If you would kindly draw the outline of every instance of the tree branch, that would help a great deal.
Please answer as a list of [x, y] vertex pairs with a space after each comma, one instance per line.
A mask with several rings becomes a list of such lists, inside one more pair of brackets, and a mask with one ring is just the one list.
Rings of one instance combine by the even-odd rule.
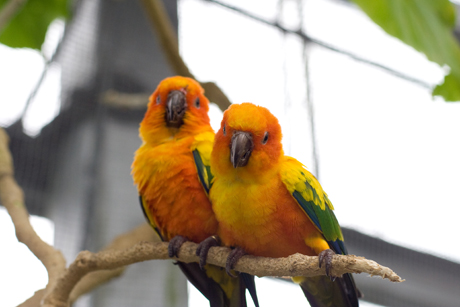
[[179, 75], [194, 78], [194, 77], [183, 60], [179, 53], [178, 41], [176, 33], [162, 0], [142, 0], [146, 12], [158, 38], [166, 56], [173, 70]]
[[132, 110], [146, 110], [149, 99], [150, 94], [146, 93], [125, 93], [121, 92], [111, 89], [110, 89], [100, 95], [99, 102], [108, 106], [118, 108], [126, 108]]
[[[68, 307], [69, 293], [82, 276], [90, 272], [98, 270], [111, 270], [134, 263], [157, 259], [168, 259], [168, 242], [140, 242], [125, 250], [102, 251], [97, 253], [92, 253], [88, 251], [82, 251], [61, 277], [55, 288], [45, 300], [43, 306], [50, 307]], [[266, 276], [312, 276], [325, 275], [325, 268], [319, 268], [318, 256], [306, 256], [299, 253], [285, 258], [271, 258], [248, 256], [242, 257], [235, 267], [237, 271], [244, 272], [261, 277]], [[366, 273], [388, 279], [393, 282], [400, 282], [404, 281], [390, 269], [365, 258], [352, 255], [334, 255], [332, 262], [332, 274], [337, 277], [347, 273]], [[207, 262], [224, 268], [230, 249], [225, 247], [215, 247], [210, 249]], [[188, 241], [181, 247], [177, 260], [184, 262], [198, 262], [199, 258], [195, 254], [197, 244]]]
[[[49, 282], [46, 288], [38, 291], [30, 298], [18, 306], [25, 307], [34, 307], [39, 306], [44, 297], [51, 291], [62, 273], [65, 272], [65, 260], [61, 252], [41, 240], [32, 227], [29, 221], [29, 215], [25, 206], [23, 192], [14, 179], [14, 174], [12, 157], [8, 147], [9, 138], [3, 128], [0, 128], [0, 201], [7, 210], [12, 219], [18, 240], [26, 245], [37, 257], [44, 265], [47, 270]], [[140, 241], [157, 241], [159, 240], [149, 225], [145, 223], [133, 230], [114, 239], [111, 244], [104, 248], [105, 251], [125, 249]], [[124, 267], [120, 267], [115, 270], [95, 272], [86, 276], [73, 288], [70, 294], [70, 301], [74, 302], [78, 297], [105, 282], [120, 275], [124, 271]]]
[[[146, 110], [148, 101], [151, 94], [145, 93], [125, 93], [121, 92], [111, 89], [109, 89], [100, 96], [99, 102], [110, 107], [134, 110]], [[230, 106], [228, 99], [218, 86], [212, 82], [206, 82], [204, 83], [200, 83], [205, 90], [205, 94], [212, 102], [217, 101], [227, 101]], [[219, 106], [224, 112], [225, 110], [224, 108], [227, 104], [222, 104]], [[208, 97], [214, 97], [212, 100]]]
[[33, 296], [32, 296], [28, 299], [16, 307], [36, 307], [40, 306], [42, 300], [45, 294], [45, 289], [41, 289], [37, 291], [36, 291]]
[[25, 244], [31, 251], [43, 264], [47, 270], [49, 280], [46, 290], [52, 288], [58, 277], [65, 268], [66, 263], [62, 253], [46, 243], [38, 236], [32, 227], [29, 220], [29, 215], [25, 206], [23, 191], [18, 185], [14, 178], [14, 174], [12, 157], [8, 147], [9, 138], [3, 128], [0, 128], [0, 201], [7, 210], [15, 227], [16, 235], [19, 241]]
[[6, 26], [10, 21], [18, 12], [25, 4], [28, 0], [10, 0], [1, 8], [0, 13], [0, 34], [1, 34]]
[[[118, 237], [102, 251], [95, 253], [82, 251], [71, 265], [65, 270], [65, 260], [61, 253], [41, 240], [30, 225], [27, 211], [24, 205], [23, 193], [13, 177], [12, 157], [8, 149], [8, 137], [4, 130], [0, 127], [0, 199], [10, 215], [15, 226], [17, 236], [19, 241], [25, 243], [29, 248], [46, 267], [49, 277], [49, 282], [46, 288], [38, 291], [20, 306], [37, 306], [37, 302], [42, 302], [40, 306], [53, 307], [67, 307], [81, 295], [93, 289], [102, 283], [121, 274], [125, 266], [137, 262], [156, 259], [168, 259], [168, 242], [142, 242], [132, 245], [137, 240], [155, 240], [154, 232], [148, 224], [144, 224], [130, 232]], [[285, 258], [266, 258], [250, 256], [243, 257], [236, 265], [236, 270], [259, 276], [313, 276], [325, 274], [324, 268], [320, 269], [318, 263], [318, 257], [312, 257], [296, 254]], [[352, 255], [345, 256], [335, 255], [332, 262], [333, 267], [332, 274], [338, 276], [347, 273], [367, 273], [373, 275], [377, 275], [395, 282], [404, 281], [390, 269], [380, 265], [373, 261]], [[210, 249], [208, 257], [208, 263], [225, 267], [230, 248], [218, 247]], [[197, 244], [188, 242], [183, 245], [177, 260], [185, 262], [195, 262], [199, 260], [195, 253]]]
[[[124, 271], [126, 267], [124, 266], [113, 270], [105, 270], [89, 273], [80, 280], [72, 290], [70, 294], [70, 303], [74, 302], [82, 295], [91, 291], [100, 285], [116, 277], [119, 277]], [[143, 224], [132, 230], [115, 238], [110, 244], [103, 249], [105, 251], [126, 249], [130, 247], [135, 243], [141, 241], [147, 241], [160, 242], [159, 238], [148, 223], [143, 223]]]
[[[179, 75], [196, 79], [190, 71], [180, 55], [179, 50], [177, 37], [171, 21], [162, 1], [160, 0], [142, 0], [145, 10], [163, 49], [165, 55], [174, 72]], [[230, 106], [231, 102], [219, 87], [213, 82], [200, 83], [203, 88], [204, 88], [206, 97], [212, 102], [216, 103], [223, 112]]]
[[205, 95], [209, 100], [209, 101], [214, 103], [219, 106], [220, 109], [224, 112], [231, 104], [230, 100], [229, 99], [221, 89], [213, 82], [200, 82], [201, 87], [202, 86], [205, 91]]
[[[126, 267], [122, 266], [112, 270], [101, 270], [92, 272], [82, 277], [71, 291], [69, 297], [70, 304], [72, 304], [81, 296], [91, 291], [114, 278], [121, 276], [123, 274]], [[117, 237], [107, 246], [103, 250], [105, 251], [125, 249], [140, 241], [145, 241], [160, 242], [159, 238], [148, 223], [143, 223], [143, 224], [128, 232]], [[43, 289], [38, 291], [30, 298], [17, 307], [34, 307], [41, 306], [40, 303], [42, 301], [46, 294]]]

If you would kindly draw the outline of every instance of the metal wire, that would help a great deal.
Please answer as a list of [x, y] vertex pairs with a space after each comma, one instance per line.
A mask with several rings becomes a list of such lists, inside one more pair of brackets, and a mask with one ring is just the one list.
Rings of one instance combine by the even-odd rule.
[[[319, 181], [320, 177], [320, 170], [318, 152], [318, 148], [316, 135], [315, 122], [315, 117], [313, 99], [311, 93], [310, 75], [309, 64], [309, 59], [308, 50], [310, 42], [303, 40], [303, 58], [305, 69], [306, 93], [307, 116], [310, 125], [311, 137], [311, 145], [313, 164], [312, 171]], [[304, 19], [303, 12], [303, 0], [297, 0], [298, 11], [299, 17], [299, 29], [303, 29], [304, 27], [303, 23]]]
[[349, 57], [357, 61], [380, 69], [397, 77], [413, 83], [428, 90], [432, 90], [434, 86], [422, 80], [413, 77], [373, 61], [361, 57], [351, 52], [344, 50], [312, 37], [303, 32], [301, 28], [297, 30], [288, 29], [282, 26], [277, 22], [271, 22], [255, 15], [247, 11], [216, 0], [201, 0], [203, 1], [213, 3], [236, 12], [249, 18], [265, 24], [278, 29], [285, 33], [295, 35], [307, 43], [311, 42], [326, 49], [330, 50]]

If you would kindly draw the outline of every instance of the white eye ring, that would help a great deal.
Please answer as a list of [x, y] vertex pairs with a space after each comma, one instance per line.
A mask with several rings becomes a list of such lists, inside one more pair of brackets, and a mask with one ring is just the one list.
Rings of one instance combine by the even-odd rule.
[[156, 104], [160, 104], [161, 100], [160, 96], [159, 94], [156, 98]]
[[262, 144], [264, 145], [268, 142], [269, 134], [268, 132], [265, 132], [264, 136], [262, 140]]

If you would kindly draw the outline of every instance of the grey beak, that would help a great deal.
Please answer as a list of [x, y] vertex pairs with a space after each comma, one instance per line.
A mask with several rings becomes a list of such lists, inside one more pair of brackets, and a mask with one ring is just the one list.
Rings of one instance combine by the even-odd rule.
[[183, 118], [185, 114], [186, 108], [186, 99], [185, 95], [182, 91], [172, 90], [168, 95], [166, 106], [166, 122], [169, 127], [173, 127], [178, 128], [183, 124]]
[[230, 159], [234, 167], [235, 168], [239, 167], [243, 167], [247, 165], [250, 157], [253, 150], [254, 146], [251, 134], [247, 132], [235, 131], [232, 137], [230, 148], [231, 156], [230, 154]]

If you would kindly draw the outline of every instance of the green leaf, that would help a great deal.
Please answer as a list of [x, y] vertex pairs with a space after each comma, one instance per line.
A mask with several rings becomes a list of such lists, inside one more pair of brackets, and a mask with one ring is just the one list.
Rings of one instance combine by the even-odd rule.
[[450, 74], [445, 77], [444, 82], [443, 84], [439, 85], [437, 85], [433, 92], [433, 96], [442, 96], [447, 101], [458, 101], [460, 96], [460, 78], [452, 74]]
[[400, 40], [426, 55], [428, 59], [442, 66], [446, 65], [450, 67], [450, 73], [445, 78], [443, 84], [439, 85], [434, 89], [433, 94], [441, 96], [447, 101], [460, 101], [460, 48], [458, 43], [452, 33], [452, 29], [455, 24], [456, 15], [454, 6], [447, 0], [353, 0], [373, 21], [389, 34], [400, 39]]
[[[22, 8], [0, 34], [0, 43], [4, 44], [10, 47], [17, 48], [31, 48], [40, 50], [45, 38], [46, 32], [50, 23], [57, 18], [66, 18], [69, 16], [67, 0], [28, 0]], [[0, 0], [0, 9], [1, 9], [8, 0]]]

